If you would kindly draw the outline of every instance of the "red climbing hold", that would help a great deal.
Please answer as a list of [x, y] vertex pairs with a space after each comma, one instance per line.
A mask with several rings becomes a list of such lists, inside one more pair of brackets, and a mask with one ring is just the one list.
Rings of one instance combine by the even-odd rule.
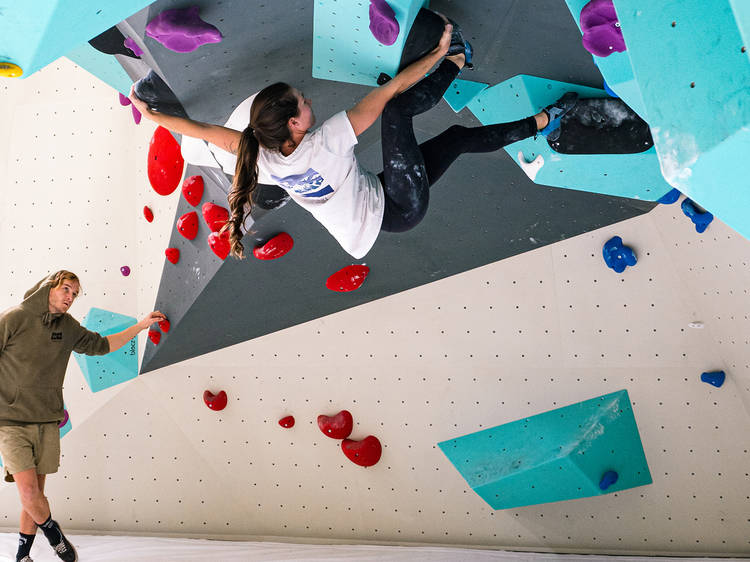
[[362, 284], [368, 275], [370, 270], [366, 265], [352, 265], [343, 268], [329, 277], [326, 283], [327, 288], [334, 291], [345, 292], [358, 289]]
[[182, 192], [185, 199], [191, 206], [197, 206], [200, 202], [203, 196], [204, 188], [204, 181], [202, 177], [203, 176], [195, 175], [185, 179], [182, 185]]
[[206, 405], [211, 409], [215, 411], [219, 411], [224, 409], [227, 404], [227, 396], [224, 390], [215, 395], [206, 389], [203, 395], [203, 399]]
[[254, 256], [258, 259], [265, 260], [271, 260], [281, 257], [291, 250], [294, 244], [294, 240], [289, 234], [282, 232], [269, 240], [261, 246], [256, 247], [253, 251]]
[[205, 202], [202, 207], [202, 211], [203, 217], [209, 228], [213, 232], [217, 232], [225, 225], [229, 218], [229, 211], [225, 208], [210, 202]]
[[145, 218], [148, 222], [152, 222], [154, 218], [153, 212], [152, 211], [148, 206], [144, 206], [143, 210], [143, 214]]
[[162, 334], [158, 331], [154, 330], [149, 330], [148, 335], [149, 339], [153, 342], [154, 345], [158, 345], [160, 341], [161, 335]]
[[169, 332], [171, 326], [169, 321], [165, 319], [157, 323], [162, 332], [166, 333]]
[[192, 240], [196, 237], [198, 230], [198, 220], [196, 211], [192, 211], [181, 216], [177, 223], [177, 229], [186, 239]]
[[212, 232], [208, 237], [208, 243], [213, 252], [221, 259], [224, 261], [229, 254], [231, 249], [229, 237], [229, 231], [222, 232], [224, 233]]
[[382, 452], [381, 442], [374, 436], [368, 436], [361, 441], [357, 441], [349, 439], [344, 439], [341, 444], [342, 450], [349, 460], [358, 465], [366, 467], [375, 465], [380, 459]]
[[184, 160], [181, 154], [180, 146], [170, 132], [160, 125], [155, 131], [150, 142], [148, 157], [148, 176], [152, 187], [158, 194], [166, 196], [172, 193], [178, 186], [181, 178], [184, 165]]
[[168, 261], [175, 265], [179, 260], [180, 256], [180, 251], [176, 248], [167, 248], [165, 251], [165, 255]]
[[346, 438], [351, 434], [353, 427], [353, 418], [350, 412], [346, 410], [343, 410], [334, 416], [319, 415], [317, 419], [318, 426], [324, 434], [334, 439], [342, 439]]
[[295, 421], [294, 417], [290, 415], [283, 418], [278, 421], [279, 425], [285, 428], [290, 428], [294, 426], [295, 422]]

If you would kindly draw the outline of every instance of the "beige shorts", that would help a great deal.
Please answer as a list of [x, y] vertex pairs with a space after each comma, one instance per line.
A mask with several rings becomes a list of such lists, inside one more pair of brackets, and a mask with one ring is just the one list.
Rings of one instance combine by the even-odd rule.
[[35, 467], [37, 474], [48, 474], [57, 472], [60, 462], [60, 436], [59, 425], [55, 422], [40, 424], [31, 424], [20, 426], [0, 426], [0, 454], [5, 472], [5, 481], [14, 482], [13, 474]]

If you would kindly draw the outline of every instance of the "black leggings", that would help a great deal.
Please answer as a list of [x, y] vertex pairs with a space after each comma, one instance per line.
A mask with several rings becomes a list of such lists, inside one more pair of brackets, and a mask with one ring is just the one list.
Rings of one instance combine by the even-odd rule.
[[390, 232], [403, 232], [414, 228], [425, 216], [429, 202], [429, 189], [461, 154], [491, 152], [518, 141], [536, 134], [537, 128], [534, 116], [515, 122], [470, 128], [454, 125], [430, 140], [418, 146], [413, 129], [412, 118], [435, 106], [460, 71], [452, 61], [444, 60], [434, 72], [404, 93], [388, 102], [382, 114], [382, 147], [384, 170], [379, 176], [385, 192], [385, 211], [381, 229]]

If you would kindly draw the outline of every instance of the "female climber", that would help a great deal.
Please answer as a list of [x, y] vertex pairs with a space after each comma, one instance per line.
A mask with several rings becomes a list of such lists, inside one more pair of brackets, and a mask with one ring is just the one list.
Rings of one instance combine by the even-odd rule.
[[[237, 155], [236, 169], [228, 198], [231, 216], [227, 224], [233, 256], [243, 258], [242, 228], [253, 203], [253, 194], [258, 184], [277, 184], [320, 222], [349, 254], [360, 259], [371, 249], [380, 231], [403, 232], [413, 228], [424, 218], [428, 205], [430, 188], [462, 153], [494, 152], [506, 145], [557, 127], [561, 117], [575, 104], [574, 95], [568, 94], [532, 117], [515, 122], [470, 128], [454, 125], [439, 135], [421, 144], [417, 144], [411, 119], [435, 106], [471, 56], [470, 46], [448, 22], [436, 48], [398, 73], [393, 79], [374, 89], [351, 109], [337, 113], [314, 130], [315, 118], [310, 101], [297, 89], [282, 83], [273, 84], [260, 91], [252, 102], [249, 124], [242, 132], [153, 111], [131, 91], [130, 98], [144, 116], [176, 133], [199, 138]], [[378, 176], [361, 168], [354, 154], [357, 138], [381, 116], [381, 137], [384, 168]], [[444, 57], [438, 67], [425, 78], [426, 73]]]

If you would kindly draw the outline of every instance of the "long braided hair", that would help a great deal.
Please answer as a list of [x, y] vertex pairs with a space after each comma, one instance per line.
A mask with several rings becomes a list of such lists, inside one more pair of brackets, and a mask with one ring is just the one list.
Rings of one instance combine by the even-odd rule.
[[251, 108], [249, 126], [242, 132], [237, 151], [237, 162], [232, 186], [228, 195], [230, 218], [222, 231], [228, 230], [232, 255], [240, 259], [244, 258], [244, 248], [241, 242], [243, 234], [241, 230], [245, 220], [252, 210], [254, 192], [258, 182], [258, 168], [257, 163], [261, 144], [266, 149], [279, 151], [284, 144], [292, 138], [288, 126], [288, 121], [299, 114], [298, 100], [292, 87], [285, 83], [275, 83], [261, 90], [253, 101]]

